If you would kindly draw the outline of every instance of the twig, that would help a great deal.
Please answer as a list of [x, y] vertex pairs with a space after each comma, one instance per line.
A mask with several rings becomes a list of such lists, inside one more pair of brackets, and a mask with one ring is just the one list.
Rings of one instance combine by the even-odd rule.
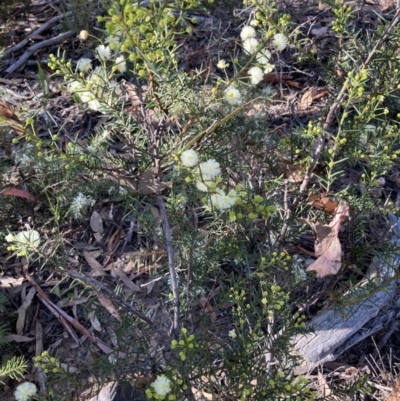
[[12, 73], [24, 65], [31, 56], [37, 51], [44, 47], [52, 45], [75, 35], [75, 30], [70, 30], [55, 37], [36, 44], [30, 47], [18, 60], [18, 61], [13, 64], [5, 70], [5, 73], [10, 74]]
[[29, 35], [23, 40], [16, 45], [10, 48], [6, 49], [3, 53], [3, 57], [5, 57], [9, 54], [10, 54], [19, 50], [28, 44], [31, 37], [38, 35], [42, 32], [49, 28], [51, 25], [72, 14], [72, 12], [68, 12], [63, 14], [62, 14], [52, 18], [45, 23], [39, 28], [33, 32]]
[[174, 338], [178, 338], [179, 334], [179, 320], [180, 308], [179, 295], [176, 271], [174, 257], [174, 252], [172, 242], [171, 232], [168, 219], [165, 204], [162, 195], [157, 195], [157, 200], [161, 217], [164, 232], [166, 241], [166, 245], [168, 257], [169, 268], [171, 280], [171, 284], [173, 296], [174, 315], [173, 324], [173, 334]]
[[71, 271], [66, 272], [66, 274], [71, 277], [82, 281], [92, 287], [97, 287], [112, 297], [118, 302], [124, 305], [127, 310], [128, 310], [147, 323], [152, 327], [155, 328], [154, 323], [141, 312], [135, 308], [130, 304], [117, 295], [112, 291], [94, 278], [81, 274], [76, 273]]

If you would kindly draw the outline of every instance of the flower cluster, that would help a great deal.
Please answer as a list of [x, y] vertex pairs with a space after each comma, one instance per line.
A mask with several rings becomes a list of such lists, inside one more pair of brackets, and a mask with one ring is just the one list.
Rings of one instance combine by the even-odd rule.
[[26, 256], [29, 252], [36, 251], [40, 243], [40, 234], [35, 230], [29, 229], [31, 230], [26, 230], [14, 235], [10, 233], [5, 237], [5, 241], [12, 244], [6, 248], [11, 251], [15, 251], [17, 256]]
[[193, 349], [198, 346], [194, 340], [195, 340], [195, 336], [192, 334], [188, 336], [187, 335], [187, 331], [186, 327], [181, 329], [182, 337], [179, 341], [175, 340], [171, 340], [171, 349], [174, 350], [179, 350], [179, 356], [182, 362], [186, 360], [186, 354], [188, 350]]
[[92, 206], [95, 202], [93, 198], [89, 196], [85, 196], [80, 191], [75, 198], [73, 200], [70, 207], [70, 213], [77, 219], [82, 217], [84, 212], [86, 211], [88, 207]]
[[[115, 80], [110, 79], [108, 72], [101, 66], [97, 66], [86, 79], [85, 83], [75, 80], [69, 83], [68, 87], [69, 91], [77, 96], [81, 102], [85, 104], [92, 110], [104, 112], [107, 110], [107, 106], [111, 107], [118, 100], [115, 98], [121, 94], [121, 90], [118, 84]], [[81, 59], [78, 63], [78, 68], [80, 68], [82, 72], [91, 69], [90, 59]], [[119, 63], [114, 67], [120, 70], [126, 67], [124, 60], [120, 59]]]
[[235, 190], [231, 190], [227, 193], [217, 187], [220, 179], [218, 179], [221, 173], [221, 168], [219, 163], [214, 159], [210, 159], [204, 162], [199, 163], [199, 156], [197, 152], [191, 149], [182, 152], [181, 156], [180, 156], [182, 164], [186, 167], [197, 167], [192, 171], [196, 181], [196, 186], [199, 191], [211, 194], [209, 200], [214, 208], [222, 210], [230, 209], [235, 204], [238, 197]]
[[[260, 43], [256, 37], [258, 32], [251, 26], [244, 26], [241, 31], [240, 36], [243, 43], [243, 50], [249, 55], [256, 54], [256, 61], [263, 67], [263, 71], [259, 66], [255, 66], [249, 69], [249, 77], [252, 84], [256, 85], [263, 80], [265, 74], [272, 72], [274, 70], [274, 66], [271, 62], [271, 54], [269, 50], [265, 49], [260, 49]], [[273, 36], [272, 44], [277, 52], [284, 50], [288, 44], [288, 38], [283, 34], [278, 33]]]
[[15, 399], [18, 401], [27, 401], [31, 400], [31, 398], [37, 394], [37, 388], [35, 384], [30, 382], [24, 382], [17, 387], [14, 393]]

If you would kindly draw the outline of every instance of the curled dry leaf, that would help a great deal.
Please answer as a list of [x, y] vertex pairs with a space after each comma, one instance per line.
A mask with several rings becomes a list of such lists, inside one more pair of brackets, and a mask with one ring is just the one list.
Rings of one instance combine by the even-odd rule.
[[309, 196], [308, 200], [314, 208], [323, 210], [329, 213], [334, 213], [338, 205], [338, 202], [331, 200], [328, 196], [319, 194], [313, 194]]
[[114, 305], [111, 300], [99, 294], [97, 294], [97, 296], [100, 302], [105, 309], [115, 318], [119, 321], [121, 322], [121, 318], [118, 311]]
[[24, 125], [23, 124], [16, 115], [13, 111], [5, 102], [1, 101], [0, 102], [0, 125], [7, 126], [8, 126], [12, 129], [19, 135], [24, 135], [25, 133]]
[[305, 91], [304, 93], [300, 99], [299, 103], [299, 107], [302, 108], [308, 108], [312, 103], [316, 94], [317, 94], [317, 89], [316, 87], [312, 87]]
[[171, 181], [165, 182], [160, 181], [157, 176], [157, 172], [155, 168], [152, 168], [135, 177], [119, 175], [115, 173], [110, 173], [110, 177], [113, 181], [126, 188], [141, 195], [150, 195], [154, 194], [159, 193], [164, 190], [171, 186], [172, 182]]
[[323, 277], [337, 274], [341, 267], [341, 254], [342, 250], [338, 235], [341, 223], [346, 219], [349, 214], [349, 207], [346, 202], [342, 202], [337, 207], [333, 218], [329, 225], [317, 222], [313, 222], [307, 219], [302, 219], [305, 223], [309, 224], [313, 231], [315, 236], [315, 255], [319, 258], [309, 266], [308, 265], [307, 271], [316, 271], [318, 277]]
[[106, 274], [102, 266], [89, 252], [84, 250], [83, 253], [83, 255], [85, 259], [91, 268], [92, 270], [92, 275], [95, 276], [102, 276], [106, 275]]

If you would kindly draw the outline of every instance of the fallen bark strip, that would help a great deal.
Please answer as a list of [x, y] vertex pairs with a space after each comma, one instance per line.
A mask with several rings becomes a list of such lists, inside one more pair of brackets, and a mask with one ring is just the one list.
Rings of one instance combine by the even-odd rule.
[[[397, 287], [400, 282], [399, 275], [396, 270], [400, 264], [400, 251], [399, 254], [392, 254], [389, 262], [382, 259], [375, 259], [371, 266], [369, 276], [358, 285], [360, 289], [355, 292], [353, 298], [355, 304], [340, 308], [334, 306], [323, 311], [309, 322], [310, 333], [297, 335], [292, 339], [293, 354], [303, 358], [303, 363], [295, 369], [295, 374], [306, 374], [322, 363], [334, 361], [347, 350], [361, 341], [388, 325], [395, 315], [393, 308], [400, 305], [400, 301], [395, 302]], [[393, 215], [388, 215], [392, 223], [392, 245], [400, 246], [400, 220]], [[365, 286], [372, 283], [374, 279], [374, 286], [383, 286], [368, 297]]]
[[19, 58], [17, 62], [8, 67], [5, 71], [5, 73], [10, 74], [12, 73], [24, 65], [27, 61], [34, 53], [42, 48], [52, 45], [73, 36], [77, 33], [73, 29], [63, 33], [57, 36], [47, 40], [43, 41], [32, 46]]

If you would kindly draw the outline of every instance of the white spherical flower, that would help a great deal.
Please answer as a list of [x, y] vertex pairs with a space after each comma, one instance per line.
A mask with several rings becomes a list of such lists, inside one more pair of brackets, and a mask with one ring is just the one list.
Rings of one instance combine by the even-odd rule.
[[35, 384], [30, 382], [24, 382], [17, 387], [14, 393], [14, 395], [17, 401], [27, 401], [31, 400], [31, 398], [37, 394], [37, 388]]
[[229, 86], [224, 92], [224, 100], [228, 103], [232, 105], [239, 105], [241, 102], [241, 95], [238, 89], [233, 86]]
[[190, 149], [183, 152], [182, 153], [180, 157], [181, 159], [182, 164], [187, 167], [193, 167], [197, 165], [199, 160], [198, 153], [194, 150]]
[[213, 206], [217, 209], [219, 209], [224, 210], [229, 209], [235, 204], [237, 197], [233, 196], [229, 192], [228, 194], [221, 190], [218, 190], [216, 194], [211, 195], [211, 202]]
[[102, 108], [101, 104], [98, 99], [94, 99], [88, 102], [87, 103], [87, 104], [90, 109], [94, 111], [101, 111], [100, 109]]
[[251, 54], [255, 53], [257, 51], [257, 47], [259, 43], [257, 39], [253, 38], [249, 38], [243, 42], [243, 47], [246, 53]]
[[264, 76], [264, 72], [258, 67], [253, 67], [248, 70], [248, 71], [252, 85], [256, 85], [263, 80]]
[[274, 64], [273, 64], [267, 63], [269, 64], [264, 65], [264, 73], [267, 74], [273, 71], [275, 68]]
[[237, 335], [235, 330], [233, 329], [229, 331], [229, 337], [233, 338], [233, 339], [237, 338]]
[[196, 184], [197, 189], [202, 192], [208, 192], [213, 189], [212, 188], [213, 181], [197, 181]]
[[115, 61], [115, 67], [120, 73], [124, 73], [126, 70], [126, 63], [125, 59], [123, 55], [121, 55], [117, 57]]
[[82, 58], [78, 61], [77, 65], [77, 69], [82, 72], [87, 72], [91, 69], [92, 69], [91, 59], [87, 58]]
[[260, 64], [265, 65], [269, 63], [271, 58], [271, 53], [266, 49], [265, 49], [261, 51], [256, 55], [256, 59]]
[[120, 43], [120, 39], [119, 36], [108, 36], [105, 41], [107, 43], [111, 45], [115, 45], [116, 46]]
[[108, 85], [109, 88], [111, 92], [113, 92], [119, 95], [122, 93], [121, 89], [117, 81], [113, 80], [111, 80]]
[[87, 103], [93, 100], [94, 100], [94, 94], [92, 92], [88, 91], [81, 91], [83, 92], [78, 92], [78, 95], [82, 103]]
[[99, 45], [96, 49], [97, 56], [100, 60], [104, 60], [103, 61], [111, 57], [111, 50], [109, 46]]
[[277, 33], [279, 34], [275, 34], [273, 38], [273, 45], [276, 49], [278, 51], [282, 51], [286, 48], [288, 44], [288, 40], [286, 36], [283, 34]]
[[73, 81], [68, 84], [68, 90], [73, 93], [85, 90], [84, 86], [79, 82], [77, 81]]
[[157, 378], [152, 384], [152, 386], [157, 395], [162, 396], [164, 396], [168, 394], [171, 390], [171, 385], [170, 387], [171, 382], [165, 375], [161, 375], [157, 377]]
[[10, 233], [5, 237], [5, 241], [8, 242], [12, 242], [16, 241], [16, 237], [12, 234]]
[[220, 165], [217, 161], [213, 159], [209, 159], [208, 161], [199, 164], [200, 175], [203, 180], [212, 180], [218, 176], [221, 172]]
[[22, 245], [26, 245], [32, 247], [38, 247], [40, 244], [40, 233], [35, 230], [28, 230], [20, 232], [15, 236], [15, 242], [17, 242]]
[[243, 42], [250, 38], [254, 38], [256, 37], [256, 33], [255, 29], [251, 26], [244, 26], [241, 31], [240, 36]]
[[90, 75], [88, 79], [88, 83], [93, 84], [102, 84], [108, 80], [107, 75], [107, 71], [101, 66], [97, 66]]
[[217, 68], [224, 70], [225, 69], [229, 66], [229, 63], [226, 63], [224, 59], [223, 61], [221, 58], [217, 64]]

